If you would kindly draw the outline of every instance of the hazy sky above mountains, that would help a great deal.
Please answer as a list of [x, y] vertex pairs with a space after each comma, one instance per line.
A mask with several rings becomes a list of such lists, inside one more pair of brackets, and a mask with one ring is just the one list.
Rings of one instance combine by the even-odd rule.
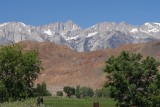
[[37, 25], [35, 26], [51, 23], [57, 22], [59, 21], [64, 22], [68, 20], [71, 20], [80, 26], [80, 27], [85, 28], [93, 25], [100, 22], [114, 22], [118, 23], [124, 21], [129, 24], [138, 25], [142, 24], [146, 22], [160, 22], [160, 0], [0, 0], [0, 23], [16, 21], [18, 21], [31, 25]]

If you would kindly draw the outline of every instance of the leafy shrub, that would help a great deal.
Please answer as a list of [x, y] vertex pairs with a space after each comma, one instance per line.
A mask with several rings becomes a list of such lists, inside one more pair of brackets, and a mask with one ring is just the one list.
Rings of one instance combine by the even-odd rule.
[[95, 97], [109, 97], [109, 88], [104, 88], [100, 89], [96, 89], [95, 92]]
[[93, 97], [94, 96], [94, 92], [92, 88], [88, 87], [82, 87], [81, 90], [81, 95], [83, 98], [88, 97]]
[[62, 97], [63, 96], [63, 92], [61, 91], [57, 91], [56, 94], [57, 96], [61, 96]]
[[94, 92], [92, 88], [88, 87], [83, 87], [77, 86], [75, 91], [75, 95], [77, 98], [81, 98], [92, 97], [94, 96]]

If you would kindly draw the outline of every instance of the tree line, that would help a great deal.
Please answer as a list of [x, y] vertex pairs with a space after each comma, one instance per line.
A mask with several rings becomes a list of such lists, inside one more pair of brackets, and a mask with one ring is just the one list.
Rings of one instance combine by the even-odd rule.
[[82, 98], [98, 97], [108, 97], [109, 96], [108, 93], [109, 90], [106, 88], [98, 89], [94, 90], [90, 87], [82, 86], [79, 85], [75, 87], [67, 86], [66, 85], [63, 89], [63, 91], [57, 91], [56, 95], [59, 96], [63, 97], [61, 96], [65, 95], [63, 93], [67, 94], [66, 95], [66, 97], [71, 98], [71, 97], [75, 97], [79, 99]]

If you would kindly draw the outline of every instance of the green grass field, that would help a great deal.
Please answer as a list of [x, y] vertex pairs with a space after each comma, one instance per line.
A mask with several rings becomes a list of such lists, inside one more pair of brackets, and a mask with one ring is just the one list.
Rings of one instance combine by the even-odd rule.
[[[40, 107], [93, 107], [93, 102], [99, 102], [99, 107], [114, 107], [115, 103], [114, 104], [113, 100], [105, 98], [95, 98], [83, 99], [69, 98], [71, 99], [67, 98], [62, 98], [48, 97], [44, 97], [44, 100], [45, 106], [43, 105]], [[30, 99], [23, 101], [19, 101], [7, 103], [4, 103], [0, 104], [0, 107], [37, 107], [36, 104], [36, 99]]]

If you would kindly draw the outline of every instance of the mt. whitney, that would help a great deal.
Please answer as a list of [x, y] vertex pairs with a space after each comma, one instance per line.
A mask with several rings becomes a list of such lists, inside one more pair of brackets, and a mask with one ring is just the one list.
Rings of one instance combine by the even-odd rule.
[[80, 28], [79, 26], [75, 24], [71, 21], [64, 22], [66, 23], [59, 22], [42, 26], [34, 27], [36, 26], [25, 25], [24, 23], [18, 22], [12, 22], [4, 23], [0, 24], [0, 44], [4, 44], [15, 43], [22, 41], [28, 40], [41, 42], [45, 41], [54, 42], [58, 44], [63, 44], [68, 46], [74, 50], [81, 52], [84, 51], [91, 51], [106, 48], [114, 48], [118, 46], [123, 44], [134, 43], [141, 43], [160, 39], [160, 23], [146, 23], [140, 26], [129, 25], [124, 22], [117, 24], [113, 22], [109, 22], [99, 23], [95, 25], [85, 29]]

